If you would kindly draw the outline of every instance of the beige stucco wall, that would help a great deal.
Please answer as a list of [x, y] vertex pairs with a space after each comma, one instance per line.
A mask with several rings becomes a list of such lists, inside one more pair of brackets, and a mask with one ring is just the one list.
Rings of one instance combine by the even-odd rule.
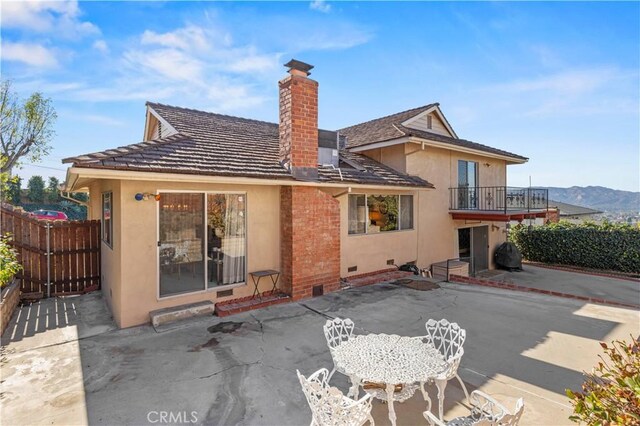
[[[436, 186], [434, 190], [426, 191], [419, 191], [414, 199], [415, 206], [416, 228], [415, 235], [404, 241], [403, 236], [396, 237], [401, 243], [394, 245], [393, 237], [389, 237], [390, 252], [399, 249], [405, 258], [409, 258], [411, 252], [419, 267], [425, 268], [436, 262], [458, 257], [458, 229], [473, 226], [488, 226], [489, 248], [489, 265], [493, 268], [493, 249], [506, 240], [505, 224], [485, 221], [473, 221], [453, 220], [449, 212], [449, 188], [457, 186], [458, 160], [478, 161], [479, 186], [506, 186], [506, 161], [439, 148], [427, 147], [422, 151], [417, 144], [404, 144], [365, 152], [365, 154], [397, 170], [424, 178]], [[365, 241], [358, 247], [352, 243], [343, 243], [343, 248], [351, 247], [363, 251], [372, 250]], [[409, 247], [415, 242], [416, 248]], [[361, 271], [358, 267], [358, 273], [370, 271]], [[367, 267], [374, 267], [367, 262]]]
[[[427, 147], [424, 151], [419, 151], [407, 156], [407, 173], [425, 178], [435, 186], [436, 190], [420, 193], [419, 202], [419, 226], [421, 231], [418, 246], [418, 266], [427, 267], [434, 263], [458, 256], [458, 244], [457, 229], [473, 226], [489, 225], [489, 262], [492, 268], [493, 249], [506, 239], [505, 227], [503, 223], [492, 223], [501, 227], [499, 231], [491, 227], [492, 222], [453, 220], [449, 212], [449, 188], [457, 186], [458, 178], [458, 160], [478, 161], [479, 186], [506, 186], [506, 161], [437, 148]], [[415, 147], [407, 146], [408, 152], [414, 151]]]
[[[348, 195], [343, 195], [338, 198], [340, 202], [341, 228], [340, 234], [341, 246], [341, 278], [385, 269], [392, 267], [387, 264], [387, 260], [393, 259], [396, 265], [401, 265], [408, 262], [417, 260], [418, 234], [416, 216], [415, 217], [417, 202], [416, 192], [383, 191], [361, 192], [355, 191], [351, 194], [366, 193], [371, 195], [396, 194], [414, 195], [414, 229], [366, 234], [348, 235]], [[348, 272], [349, 267], [357, 266], [357, 272]]]
[[101, 245], [101, 288], [106, 302], [111, 309], [116, 323], [120, 324], [122, 319], [122, 285], [122, 240], [120, 237], [122, 226], [122, 216], [118, 214], [113, 213], [118, 212], [121, 205], [121, 182], [118, 180], [102, 180], [92, 182], [89, 188], [90, 193], [88, 213], [89, 219], [96, 220], [101, 220], [102, 206], [102, 194], [106, 192], [112, 192], [112, 211], [113, 231], [112, 245], [111, 247], [102, 240], [102, 228], [100, 233]]
[[[247, 272], [265, 269], [280, 269], [279, 186], [257, 186], [174, 183], [139, 181], [101, 181], [91, 185], [90, 192], [106, 188], [110, 182], [118, 186], [118, 192], [114, 191], [114, 251], [103, 245], [102, 249], [103, 269], [103, 291], [106, 295], [113, 293], [108, 302], [112, 307], [115, 319], [119, 326], [128, 327], [149, 322], [149, 311], [199, 301], [220, 301], [252, 295], [254, 285], [250, 283], [233, 288], [233, 295], [225, 298], [216, 298], [216, 289], [158, 299], [158, 257], [157, 252], [158, 204], [155, 200], [137, 201], [133, 198], [137, 192], [152, 193], [167, 191], [222, 191], [247, 192]], [[260, 291], [267, 291], [271, 288], [269, 280], [263, 279], [260, 284]], [[101, 198], [92, 196], [91, 210], [93, 215], [94, 203]], [[120, 253], [119, 259], [113, 259], [113, 253]]]

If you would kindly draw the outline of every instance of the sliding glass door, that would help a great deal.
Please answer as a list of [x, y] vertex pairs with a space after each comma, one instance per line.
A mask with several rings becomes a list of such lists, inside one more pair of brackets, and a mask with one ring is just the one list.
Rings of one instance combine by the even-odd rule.
[[160, 297], [182, 293], [203, 290], [204, 274], [204, 266], [203, 262], [205, 249], [203, 216], [204, 210], [203, 194], [190, 193], [162, 193], [160, 198], [159, 225], [159, 254], [160, 276]]
[[226, 193], [161, 193], [159, 209], [159, 293], [160, 297], [203, 290], [224, 285], [246, 282], [246, 195]]

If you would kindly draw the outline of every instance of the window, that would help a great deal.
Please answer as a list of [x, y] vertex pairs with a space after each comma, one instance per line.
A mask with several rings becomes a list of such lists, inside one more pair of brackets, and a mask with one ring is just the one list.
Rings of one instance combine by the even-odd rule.
[[348, 230], [349, 234], [368, 234], [392, 231], [413, 229], [413, 195], [379, 195], [349, 194], [348, 219]]
[[112, 192], [107, 192], [102, 194], [102, 240], [110, 247], [112, 247], [113, 226], [112, 221]]
[[429, 115], [427, 117], [427, 127], [428, 129], [432, 129], [432, 117], [433, 116]]
[[464, 160], [458, 160], [458, 208], [463, 209], [473, 209], [477, 208], [478, 167], [478, 163]]
[[397, 230], [398, 228], [398, 195], [369, 195], [367, 198], [367, 202], [370, 222], [369, 229], [369, 233], [381, 232]]
[[403, 230], [409, 229], [413, 229], [413, 195], [400, 195], [400, 229]]
[[348, 234], [364, 234], [366, 231], [366, 220], [367, 216], [366, 201], [366, 195], [349, 195], [349, 204], [348, 209], [349, 213], [348, 226]]

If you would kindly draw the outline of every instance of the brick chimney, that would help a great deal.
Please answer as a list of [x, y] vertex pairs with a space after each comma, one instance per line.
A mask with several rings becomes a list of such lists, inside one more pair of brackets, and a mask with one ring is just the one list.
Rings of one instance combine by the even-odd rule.
[[318, 180], [318, 83], [308, 77], [313, 66], [293, 59], [284, 65], [289, 68], [287, 77], [279, 82], [279, 108], [280, 112], [279, 135], [280, 148], [279, 152], [281, 164], [288, 169], [295, 178], [303, 180]]

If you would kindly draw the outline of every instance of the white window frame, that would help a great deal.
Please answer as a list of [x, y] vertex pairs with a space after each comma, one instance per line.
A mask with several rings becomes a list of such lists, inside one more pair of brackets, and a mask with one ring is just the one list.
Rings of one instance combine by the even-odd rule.
[[160, 240], [160, 223], [159, 219], [160, 209], [160, 201], [156, 202], [156, 264], [157, 262], [156, 297], [157, 301], [162, 301], [182, 297], [210, 293], [227, 290], [248, 285], [248, 267], [249, 263], [248, 248], [249, 225], [248, 216], [249, 207], [248, 202], [247, 191], [223, 191], [181, 190], [168, 190], [158, 189], [156, 194], [169, 193], [202, 194], [204, 198], [203, 219], [203, 228], [206, 232], [207, 227], [208, 213], [207, 196], [210, 194], [226, 194], [243, 195], [245, 198], [245, 261], [244, 282], [230, 284], [208, 288], [208, 238], [203, 236], [204, 242], [204, 269], [203, 290], [188, 291], [164, 296], [160, 296], [160, 260], [159, 262], [160, 247], [158, 243]]
[[[415, 213], [415, 194], [406, 194], [394, 193], [390, 194], [374, 193], [349, 193], [348, 197], [352, 196], [365, 195], [365, 205], [367, 208], [367, 219], [365, 222], [365, 233], [349, 233], [348, 226], [349, 220], [349, 209], [347, 205], [347, 234], [349, 237], [354, 236], [389, 234], [399, 232], [414, 231], [416, 218]], [[368, 196], [398, 196], [398, 229], [391, 231], [384, 231], [372, 233], [369, 233], [370, 220], [368, 218]], [[401, 206], [400, 197], [403, 196], [412, 196], [412, 202], [411, 207], [414, 213], [411, 228], [402, 229], [400, 220], [401, 216]], [[347, 203], [349, 202], [347, 198]]]

